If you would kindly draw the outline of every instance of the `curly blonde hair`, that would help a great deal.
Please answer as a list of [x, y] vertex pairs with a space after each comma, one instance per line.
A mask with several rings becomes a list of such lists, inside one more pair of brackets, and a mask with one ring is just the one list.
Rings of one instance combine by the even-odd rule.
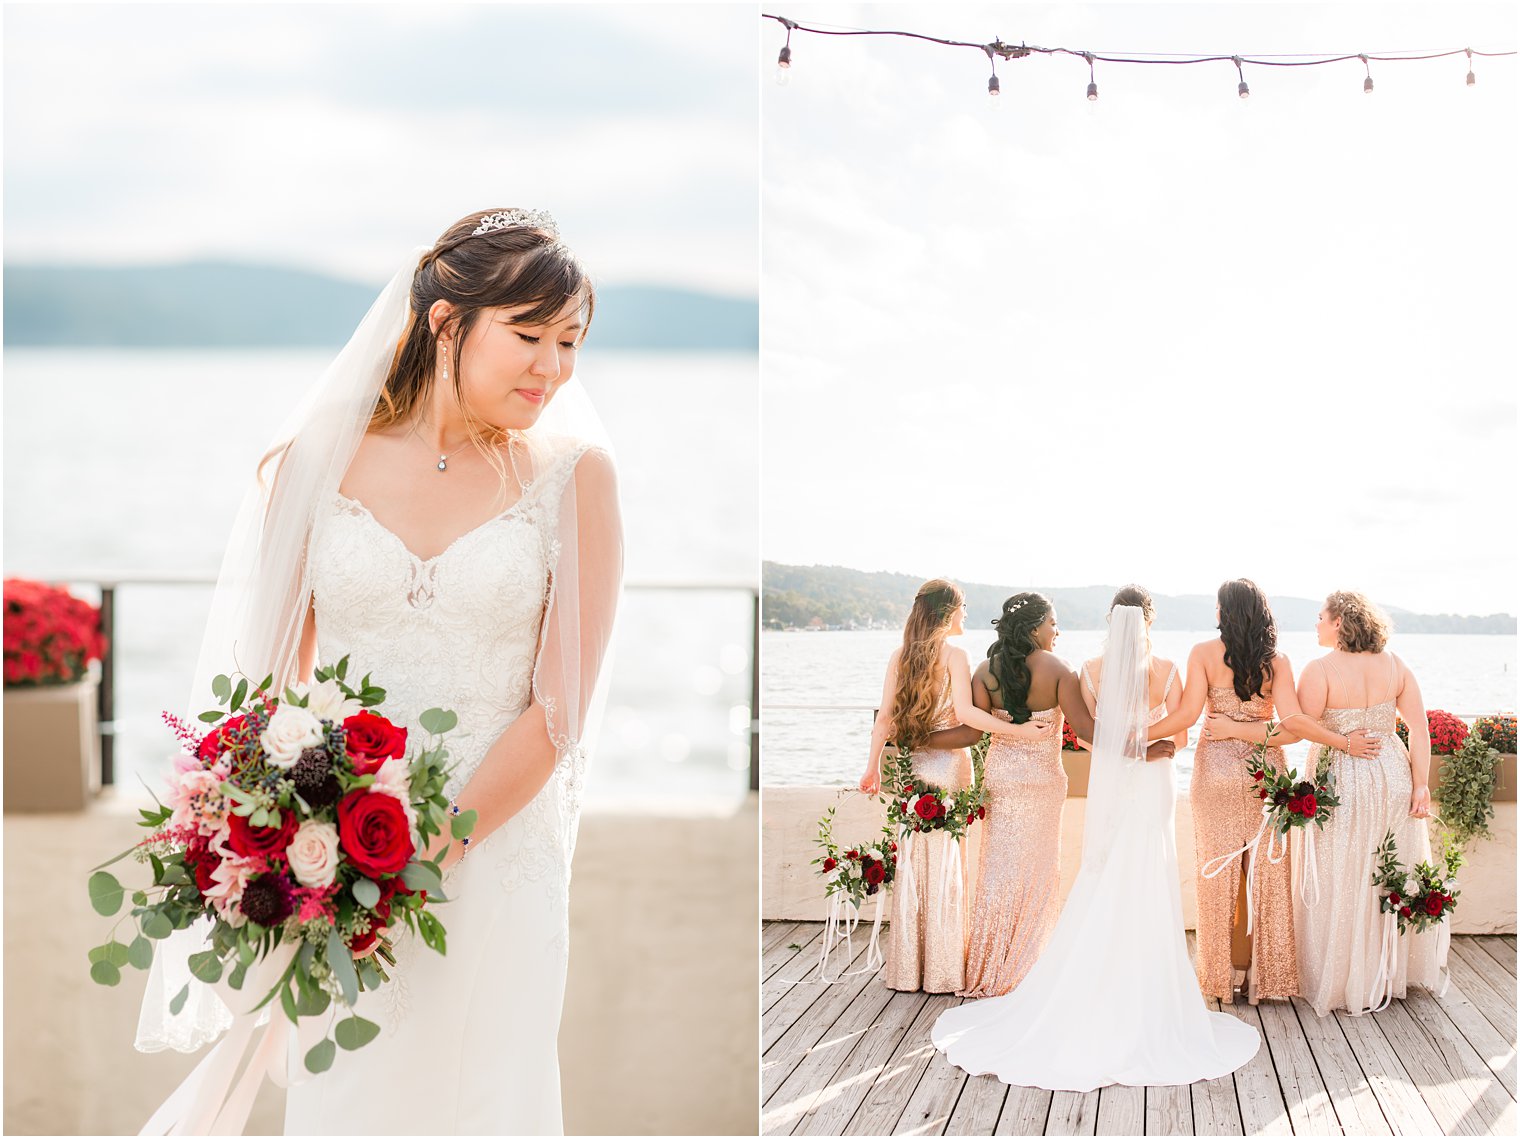
[[932, 579], [919, 588], [905, 625], [898, 667], [898, 678], [891, 719], [892, 739], [898, 746], [918, 750], [931, 734], [943, 687], [943, 681], [938, 666], [942, 649], [955, 615], [964, 599], [963, 590], [947, 579]]
[[1385, 648], [1392, 630], [1392, 624], [1384, 612], [1362, 593], [1351, 591], [1335, 591], [1326, 598], [1325, 607], [1330, 617], [1340, 619], [1341, 623], [1337, 647], [1349, 653], [1379, 653]]

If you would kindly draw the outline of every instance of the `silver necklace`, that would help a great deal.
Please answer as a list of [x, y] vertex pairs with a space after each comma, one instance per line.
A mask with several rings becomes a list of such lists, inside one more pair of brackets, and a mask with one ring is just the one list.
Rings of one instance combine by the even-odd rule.
[[[516, 463], [514, 445], [516, 441], [512, 433], [508, 431], [506, 440], [507, 444], [506, 450], [514, 478], [517, 482], [521, 491], [525, 492], [527, 485], [522, 478]], [[470, 444], [468, 440], [461, 444], [448, 453], [440, 454], [436, 467], [439, 472], [447, 472], [447, 460], [457, 454]], [[421, 439], [414, 422], [412, 433]]]

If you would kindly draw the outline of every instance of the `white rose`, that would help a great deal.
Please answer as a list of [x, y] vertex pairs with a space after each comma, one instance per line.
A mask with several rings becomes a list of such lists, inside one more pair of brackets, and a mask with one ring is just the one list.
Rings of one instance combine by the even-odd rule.
[[339, 838], [337, 830], [333, 824], [316, 820], [308, 820], [300, 825], [286, 851], [288, 863], [297, 881], [309, 888], [325, 888], [333, 882], [339, 862], [338, 852]]
[[319, 720], [327, 720], [335, 724], [341, 724], [346, 718], [359, 712], [363, 706], [358, 700], [345, 696], [336, 679], [328, 679], [307, 689], [307, 710]]
[[1445, 883], [1445, 891], [1450, 892], [1455, 891], [1459, 886], [1458, 880], [1454, 878], [1450, 878]]
[[295, 764], [303, 750], [322, 742], [325, 735], [320, 721], [306, 709], [290, 704], [281, 704], [274, 713], [260, 739], [269, 764], [282, 768], [289, 768]]
[[824, 876], [824, 881], [831, 884], [837, 882], [843, 874], [843, 867], [836, 866], [833, 870], [826, 872]]
[[863, 872], [861, 865], [858, 861], [852, 861], [849, 865], [849, 874], [851, 878], [857, 878], [861, 877]]

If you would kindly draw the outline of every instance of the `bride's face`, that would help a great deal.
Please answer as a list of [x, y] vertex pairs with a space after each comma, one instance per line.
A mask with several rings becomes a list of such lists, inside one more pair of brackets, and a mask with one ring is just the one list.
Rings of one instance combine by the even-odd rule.
[[1056, 611], [1052, 609], [1044, 620], [1033, 630], [1033, 639], [1039, 648], [1046, 651], [1051, 651], [1059, 634]]
[[1339, 618], [1332, 618], [1327, 609], [1323, 608], [1319, 612], [1317, 622], [1315, 627], [1318, 644], [1323, 647], [1334, 648], [1339, 645], [1341, 622]]
[[497, 428], [526, 429], [534, 424], [560, 388], [572, 377], [584, 326], [584, 313], [578, 301], [573, 301], [546, 323], [533, 325], [513, 323], [513, 315], [528, 311], [526, 307], [482, 309], [465, 339], [460, 356], [460, 391], [471, 412]]

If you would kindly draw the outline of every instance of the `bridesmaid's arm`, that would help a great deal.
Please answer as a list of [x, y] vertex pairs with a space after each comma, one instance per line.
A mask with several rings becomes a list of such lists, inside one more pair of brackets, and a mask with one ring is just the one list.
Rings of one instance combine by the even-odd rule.
[[881, 790], [881, 758], [891, 727], [891, 710], [895, 705], [900, 650], [895, 650], [888, 661], [880, 704], [873, 724], [869, 747], [867, 766], [857, 785], [864, 794], [875, 795]]
[[1185, 732], [1196, 723], [1203, 710], [1207, 689], [1207, 676], [1204, 658], [1205, 644], [1200, 644], [1191, 649], [1187, 665], [1185, 686], [1177, 708], [1148, 730], [1148, 738], [1152, 741], [1165, 740]]
[[1408, 751], [1411, 770], [1412, 788], [1410, 814], [1415, 817], [1427, 817], [1430, 812], [1429, 770], [1430, 766], [1430, 743], [1428, 722], [1421, 692], [1414, 676], [1399, 658], [1393, 657], [1399, 669], [1400, 688], [1396, 696], [1396, 707], [1408, 727]]
[[1080, 740], [1091, 740], [1094, 726], [1093, 713], [1084, 697], [1083, 686], [1077, 674], [1065, 663], [1061, 662], [1062, 671], [1058, 683], [1058, 700], [1063, 714]]
[[1377, 754], [1381, 743], [1363, 738], [1355, 741], [1349, 736], [1332, 731], [1319, 722], [1328, 704], [1328, 686], [1324, 671], [1317, 661], [1310, 661], [1297, 685], [1285, 684], [1280, 690], [1274, 680], [1273, 695], [1284, 729], [1291, 733], [1291, 739], [1304, 739], [1351, 754], [1354, 746], [1361, 755]]
[[985, 732], [1030, 740], [1045, 739], [1055, 730], [1052, 723], [1035, 723], [1013, 724], [998, 719], [988, 712], [976, 707], [972, 699], [969, 664], [965, 651], [955, 646], [947, 645], [945, 650], [955, 714], [962, 724]]
[[[1169, 714], [1177, 712], [1181, 706], [1183, 698], [1183, 687], [1174, 684], [1167, 693], [1165, 704]], [[1185, 728], [1171, 738], [1177, 749], [1181, 749], [1187, 747], [1189, 736], [1188, 728]]]
[[[936, 749], [949, 749], [969, 747], [978, 743], [986, 733], [964, 725], [959, 725], [953, 728], [943, 729], [931, 733], [927, 742], [928, 747]], [[972, 690], [973, 702], [977, 707], [990, 712], [993, 704], [981, 676], [981, 665], [972, 676]]]

